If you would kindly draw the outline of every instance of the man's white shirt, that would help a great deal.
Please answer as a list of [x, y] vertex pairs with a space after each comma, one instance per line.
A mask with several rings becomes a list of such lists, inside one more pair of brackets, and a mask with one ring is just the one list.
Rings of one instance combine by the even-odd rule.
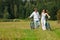
[[32, 16], [34, 20], [39, 20], [40, 17], [39, 12], [35, 12], [35, 11], [30, 15], [30, 19]]

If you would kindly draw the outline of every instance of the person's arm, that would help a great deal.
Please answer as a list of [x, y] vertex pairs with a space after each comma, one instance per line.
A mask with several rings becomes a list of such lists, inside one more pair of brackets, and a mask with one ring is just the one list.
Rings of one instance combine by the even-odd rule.
[[28, 17], [31, 18], [33, 17], [33, 13]]
[[50, 15], [49, 17], [48, 13], [45, 14], [48, 16], [49, 20], [50, 19]]

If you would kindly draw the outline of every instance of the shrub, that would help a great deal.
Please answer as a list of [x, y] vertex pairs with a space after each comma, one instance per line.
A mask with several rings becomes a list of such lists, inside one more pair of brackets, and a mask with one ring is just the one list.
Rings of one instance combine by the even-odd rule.
[[60, 22], [60, 10], [58, 10], [57, 13], [57, 18], [59, 24]]

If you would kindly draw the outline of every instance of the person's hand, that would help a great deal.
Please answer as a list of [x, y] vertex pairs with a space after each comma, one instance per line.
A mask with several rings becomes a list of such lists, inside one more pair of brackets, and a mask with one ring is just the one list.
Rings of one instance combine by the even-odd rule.
[[50, 16], [48, 16], [48, 19], [50, 19]]

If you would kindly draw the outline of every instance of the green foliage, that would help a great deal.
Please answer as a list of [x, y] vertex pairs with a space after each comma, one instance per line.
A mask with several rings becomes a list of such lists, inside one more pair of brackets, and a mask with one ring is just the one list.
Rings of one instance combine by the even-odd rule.
[[[2, 0], [0, 0], [0, 18], [7, 18], [7, 19], [16, 19], [16, 18], [24, 19], [27, 18], [33, 12], [33, 9], [34, 7], [37, 7], [39, 12], [40, 12], [41, 15], [41, 12], [43, 9], [47, 9], [49, 11], [49, 15], [50, 15], [52, 20], [56, 20], [58, 18], [56, 16], [57, 15], [57, 11], [60, 9], [60, 2], [59, 2], [60, 0], [57, 0], [55, 1], [55, 0], [37, 0], [37, 1], [28, 1], [26, 0], [23, 2], [22, 0], [10, 0], [8, 1], [8, 0], [2, 1]], [[6, 12], [4, 12], [5, 9], [7, 10], [8, 14]], [[7, 17], [6, 17], [7, 14]], [[7, 9], [6, 8], [7, 8]]]
[[57, 18], [59, 24], [60, 22], [60, 8], [57, 12]]

